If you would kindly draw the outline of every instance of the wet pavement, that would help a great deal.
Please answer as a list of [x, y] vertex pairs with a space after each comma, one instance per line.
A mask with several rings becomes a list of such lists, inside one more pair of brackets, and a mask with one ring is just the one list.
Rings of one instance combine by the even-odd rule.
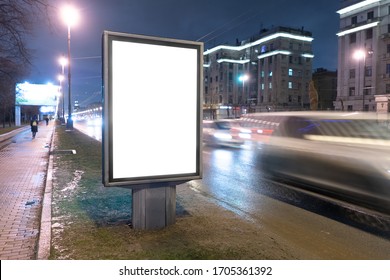
[[38, 132], [34, 140], [28, 128], [13, 137], [11, 142], [0, 150], [0, 209], [1, 213], [0, 220], [0, 260], [22, 260], [37, 259], [38, 241], [40, 233], [42, 208], [49, 160], [50, 145], [53, 133], [53, 121], [47, 126], [44, 122], [40, 123]]

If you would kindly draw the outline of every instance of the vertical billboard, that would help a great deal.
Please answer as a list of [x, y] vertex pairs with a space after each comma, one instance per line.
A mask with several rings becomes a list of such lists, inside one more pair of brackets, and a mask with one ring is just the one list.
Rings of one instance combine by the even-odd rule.
[[201, 155], [202, 85], [203, 43], [105, 31], [103, 35], [103, 79], [104, 99], [103, 122], [103, 182], [105, 186], [131, 186], [165, 182], [187, 181], [202, 178]]

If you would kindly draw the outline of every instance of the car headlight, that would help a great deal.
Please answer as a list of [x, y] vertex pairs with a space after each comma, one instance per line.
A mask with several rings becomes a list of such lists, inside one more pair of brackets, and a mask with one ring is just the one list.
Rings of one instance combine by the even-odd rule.
[[240, 129], [240, 132], [243, 133], [251, 133], [251, 130], [249, 129]]
[[228, 140], [232, 139], [232, 136], [230, 134], [222, 133], [215, 133], [214, 136], [215, 137], [222, 140]]
[[250, 139], [251, 137], [252, 136], [248, 133], [239, 133], [239, 137], [245, 139]]

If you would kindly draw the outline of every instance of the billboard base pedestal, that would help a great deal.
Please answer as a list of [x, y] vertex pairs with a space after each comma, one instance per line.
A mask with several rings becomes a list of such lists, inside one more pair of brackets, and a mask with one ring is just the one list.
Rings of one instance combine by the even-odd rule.
[[134, 229], [144, 229], [148, 230], [155, 229], [160, 229], [166, 227], [175, 223], [176, 217], [176, 186], [172, 186], [160, 184], [152, 184], [152, 185], [139, 188], [134, 188], [132, 191], [132, 224]]

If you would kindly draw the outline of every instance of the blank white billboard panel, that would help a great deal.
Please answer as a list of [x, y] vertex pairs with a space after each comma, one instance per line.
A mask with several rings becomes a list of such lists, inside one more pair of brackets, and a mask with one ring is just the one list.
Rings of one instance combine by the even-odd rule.
[[200, 133], [201, 111], [201, 71], [202, 47], [201, 43], [106, 32], [104, 38], [104, 86], [105, 90], [104, 103], [104, 181], [106, 186], [141, 184], [157, 182], [184, 181], [201, 177]]

